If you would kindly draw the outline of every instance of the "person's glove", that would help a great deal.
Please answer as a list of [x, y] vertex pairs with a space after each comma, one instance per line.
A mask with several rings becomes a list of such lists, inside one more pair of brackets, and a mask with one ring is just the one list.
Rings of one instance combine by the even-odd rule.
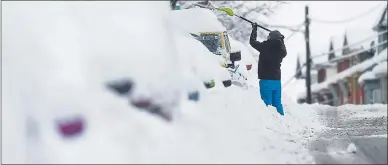
[[252, 22], [252, 27], [253, 29], [257, 29], [258, 25], [255, 21], [253, 24]]

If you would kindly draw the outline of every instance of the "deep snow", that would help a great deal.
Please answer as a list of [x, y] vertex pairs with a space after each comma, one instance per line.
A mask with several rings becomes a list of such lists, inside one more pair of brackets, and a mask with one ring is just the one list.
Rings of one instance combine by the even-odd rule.
[[[326, 107], [318, 105], [298, 105], [283, 95], [285, 117], [278, 115], [274, 107], [266, 107], [260, 99], [260, 95], [257, 88], [243, 89], [233, 86], [229, 88], [217, 87], [207, 90], [201, 90], [201, 100], [197, 102], [186, 101], [186, 88], [189, 80], [198, 80], [201, 73], [182, 76], [192, 65], [182, 70], [186, 56], [176, 47], [180, 33], [175, 33], [167, 22], [169, 14], [168, 2], [126, 2], [3, 2], [3, 40], [2, 65], [3, 69], [2, 124], [2, 163], [179, 163], [315, 163], [306, 146], [309, 139], [325, 127], [318, 122], [317, 112]], [[105, 83], [119, 79], [133, 79], [136, 84], [131, 97], [149, 97], [163, 105], [164, 109], [174, 112], [174, 121], [167, 122], [158, 117], [145, 112], [128, 104], [128, 98], [119, 97], [104, 87]], [[71, 138], [61, 136], [56, 127], [58, 123], [69, 123], [80, 116], [85, 123], [85, 129], [80, 135]], [[250, 79], [251, 85], [258, 86], [257, 79]]]

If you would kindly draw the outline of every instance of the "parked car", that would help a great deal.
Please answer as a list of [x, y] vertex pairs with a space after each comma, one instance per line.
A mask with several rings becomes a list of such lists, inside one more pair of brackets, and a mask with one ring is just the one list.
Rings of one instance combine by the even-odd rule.
[[[207, 48], [211, 55], [213, 59], [217, 59], [220, 67], [224, 68], [224, 72], [230, 74], [226, 80], [226, 76], [221, 80], [224, 87], [228, 87], [232, 85], [231, 78], [231, 74], [236, 74], [230, 72], [228, 68], [231, 68], [235, 61], [241, 60], [241, 52], [232, 52], [228, 35], [225, 27], [219, 22], [217, 18], [213, 12], [207, 9], [199, 8], [194, 8], [190, 9], [176, 10], [171, 12], [172, 22], [173, 26], [189, 34], [194, 38], [199, 41]], [[217, 80], [213, 79], [204, 83], [207, 88], [211, 88], [216, 85], [216, 81]]]

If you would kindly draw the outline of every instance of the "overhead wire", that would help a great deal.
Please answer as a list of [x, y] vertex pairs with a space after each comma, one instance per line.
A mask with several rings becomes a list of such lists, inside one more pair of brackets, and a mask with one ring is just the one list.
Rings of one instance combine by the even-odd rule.
[[360, 14], [347, 19], [334, 21], [324, 20], [319, 19], [315, 18], [311, 18], [310, 16], [310, 20], [311, 20], [318, 23], [323, 23], [334, 24], [338, 24], [350, 22], [361, 18], [377, 10], [374, 10], [380, 7], [385, 4], [379, 4], [375, 6], [374, 6], [370, 9], [365, 12], [364, 12]]
[[311, 58], [315, 58], [319, 57], [333, 53], [344, 50], [344, 49], [348, 48], [353, 47], [360, 44], [370, 40], [370, 39], [375, 38], [379, 36], [388, 32], [386, 29], [385, 31], [379, 32], [379, 33], [368, 37], [362, 40], [350, 45], [340, 48], [335, 49], [331, 51], [324, 53], [323, 53], [316, 55], [311, 56]]
[[[377, 5], [365, 12], [361, 14], [351, 18], [343, 20], [337, 21], [329, 21], [321, 20], [313, 18], [308, 18], [311, 20], [316, 22], [327, 23], [343, 23], [352, 21], [360, 18], [367, 15], [372, 12], [377, 8], [381, 6], [381, 4]], [[310, 57], [310, 61], [311, 60], [314, 58], [320, 57], [332, 53], [346, 49], [365, 42], [372, 38], [376, 37], [382, 34], [387, 33], [387, 31], [382, 31], [384, 32], [381, 32], [376, 35], [371, 36], [355, 43], [344, 47], [342, 48], [336, 49], [328, 52], [313, 56]], [[304, 63], [289, 80], [286, 81], [282, 87], [283, 88], [287, 87], [287, 86], [295, 77], [306, 65], [306, 63]], [[359, 50], [361, 51], [354, 52], [348, 55], [340, 57], [341, 58], [347, 58], [351, 56], [353, 56], [365, 51], [366, 50]], [[293, 32], [289, 37], [287, 37], [286, 41], [294, 35], [304, 24], [300, 25], [299, 25], [298, 29]], [[370, 48], [374, 48], [384, 44], [388, 42], [386, 41], [384, 42]], [[338, 60], [338, 58], [336, 58], [332, 60]]]
[[304, 23], [303, 23], [299, 25], [296, 30], [291, 33], [286, 39], [285, 42], [286, 42], [298, 32], [299, 32], [299, 31], [303, 26], [304, 25], [306, 24]]

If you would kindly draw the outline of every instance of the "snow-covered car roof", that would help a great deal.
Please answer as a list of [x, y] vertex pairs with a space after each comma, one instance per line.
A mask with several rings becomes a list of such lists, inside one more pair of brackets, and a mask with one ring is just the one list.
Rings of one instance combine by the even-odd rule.
[[228, 71], [220, 66], [222, 61], [221, 57], [215, 55], [208, 50], [205, 45], [204, 45], [199, 41], [187, 34], [182, 33], [178, 33], [175, 38], [180, 56], [185, 67], [186, 66], [191, 66], [194, 70], [196, 75], [203, 81], [212, 80], [212, 79], [227, 80], [231, 78]]
[[174, 26], [178, 26], [179, 28], [183, 29], [189, 33], [197, 34], [201, 32], [222, 32], [226, 31], [226, 29], [218, 20], [216, 16], [211, 10], [200, 8], [192, 8], [190, 9], [176, 10], [172, 11], [170, 16], [174, 23]]

